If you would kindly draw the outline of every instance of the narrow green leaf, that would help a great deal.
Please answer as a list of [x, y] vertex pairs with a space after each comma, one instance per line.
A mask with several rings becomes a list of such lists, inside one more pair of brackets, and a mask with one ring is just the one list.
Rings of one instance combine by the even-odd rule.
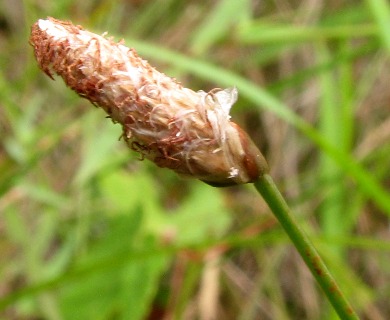
[[390, 55], [390, 31], [389, 33], [390, 27], [390, 3], [386, 0], [366, 0], [367, 5], [371, 11], [378, 27], [378, 31], [383, 43], [387, 50]]

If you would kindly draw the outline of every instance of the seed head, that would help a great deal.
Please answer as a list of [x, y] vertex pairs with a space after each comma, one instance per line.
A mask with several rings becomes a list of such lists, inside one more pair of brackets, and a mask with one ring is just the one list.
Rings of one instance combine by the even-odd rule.
[[34, 53], [40, 67], [49, 77], [53, 78], [53, 73], [60, 75], [68, 86], [95, 105], [104, 109], [111, 118], [122, 125], [124, 138], [129, 147], [161, 167], [172, 169], [179, 174], [194, 177], [215, 186], [224, 186], [252, 182], [268, 170], [265, 159], [246, 133], [236, 124], [230, 120], [229, 110], [238, 97], [236, 88], [224, 89], [214, 89], [209, 92], [195, 91], [185, 88], [175, 80], [159, 72], [138, 56], [135, 50], [127, 48], [122, 42], [116, 43], [111, 40], [87, 31], [69, 22], [49, 18], [45, 20], [40, 20], [33, 25], [30, 42], [34, 48]]

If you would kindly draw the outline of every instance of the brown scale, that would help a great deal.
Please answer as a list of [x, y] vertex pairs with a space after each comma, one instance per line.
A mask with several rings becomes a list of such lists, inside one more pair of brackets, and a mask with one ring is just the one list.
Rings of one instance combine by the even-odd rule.
[[[181, 84], [174, 79], [167, 77], [150, 66], [147, 61], [140, 58], [134, 49], [130, 48], [125, 52], [115, 42], [90, 33], [83, 33], [81, 26], [75, 26], [70, 23], [49, 18], [33, 25], [30, 41], [40, 68], [53, 80], [53, 71], [62, 77], [67, 85], [83, 97], [105, 110], [112, 121], [121, 123], [123, 127], [123, 137], [130, 148], [140, 154], [141, 160], [147, 158], [155, 162], [158, 166], [172, 169], [180, 174], [194, 176], [214, 186], [225, 186], [253, 182], [262, 174], [268, 170], [267, 164], [260, 152], [247, 135], [238, 125], [223, 118], [223, 125], [230, 126], [227, 132], [232, 139], [227, 148], [223, 148], [219, 132], [215, 133], [209, 121], [207, 111], [212, 109], [219, 101], [198, 102], [197, 98], [205, 98], [190, 90], [184, 89]], [[134, 67], [140, 69], [140, 88], [130, 76], [122, 87], [123, 75], [114, 74], [112, 70], [126, 72], [127, 68], [126, 63], [130, 63]], [[188, 118], [182, 121], [172, 114], [176, 113], [181, 114], [182, 107], [184, 118], [188, 111], [193, 112], [195, 121], [191, 124]], [[205, 113], [199, 114], [197, 103], [202, 103]], [[206, 94], [212, 97], [222, 89], [215, 89]], [[105, 60], [112, 54], [116, 57], [111, 60]], [[73, 43], [66, 38], [68, 34]], [[155, 119], [153, 113], [154, 109], [156, 113]], [[91, 52], [94, 56], [88, 56]], [[83, 73], [86, 67], [87, 73]], [[58, 37], [56, 32], [60, 32]]]

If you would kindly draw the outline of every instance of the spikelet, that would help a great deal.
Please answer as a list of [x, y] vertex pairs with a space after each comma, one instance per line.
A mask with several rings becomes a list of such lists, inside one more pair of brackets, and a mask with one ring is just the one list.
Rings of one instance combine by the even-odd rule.
[[62, 77], [66, 84], [80, 95], [100, 107], [116, 122], [123, 126], [123, 137], [130, 148], [140, 153], [142, 157], [150, 160], [160, 167], [169, 168], [181, 175], [194, 177], [215, 186], [225, 186], [252, 182], [268, 170], [267, 163], [260, 152], [245, 132], [236, 124], [230, 120], [229, 110], [238, 97], [236, 88], [224, 89], [214, 89], [209, 92], [195, 91], [185, 88], [175, 80], [159, 72], [138, 56], [134, 49], [129, 49], [120, 42], [116, 43], [111, 40], [87, 31], [79, 26], [52, 18], [40, 20], [33, 25], [30, 42], [34, 48], [35, 56], [41, 69], [50, 77], [55, 73]]

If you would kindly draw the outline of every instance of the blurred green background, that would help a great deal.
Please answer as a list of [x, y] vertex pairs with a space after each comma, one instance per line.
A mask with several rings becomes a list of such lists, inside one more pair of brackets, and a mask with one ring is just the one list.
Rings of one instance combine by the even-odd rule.
[[237, 86], [240, 96], [232, 111], [232, 118], [245, 128], [270, 162], [271, 172], [303, 228], [307, 231], [362, 319], [390, 319], [390, 169], [390, 3], [386, 0], [306, 0], [302, 1], [218, 0], [195, 1], [173, 0], [82, 1], [66, 0], [1, 0], [0, 9], [0, 318], [8, 319], [337, 319], [332, 309], [293, 247], [262, 200], [251, 185], [216, 189], [199, 182], [181, 178], [146, 161], [142, 161], [119, 140], [121, 128], [105, 118], [105, 114], [66, 88], [61, 79], [53, 82], [39, 70], [28, 42], [31, 25], [40, 18], [52, 17], [71, 21], [99, 34], [106, 31], [118, 41], [122, 38], [155, 67], [195, 90]]

